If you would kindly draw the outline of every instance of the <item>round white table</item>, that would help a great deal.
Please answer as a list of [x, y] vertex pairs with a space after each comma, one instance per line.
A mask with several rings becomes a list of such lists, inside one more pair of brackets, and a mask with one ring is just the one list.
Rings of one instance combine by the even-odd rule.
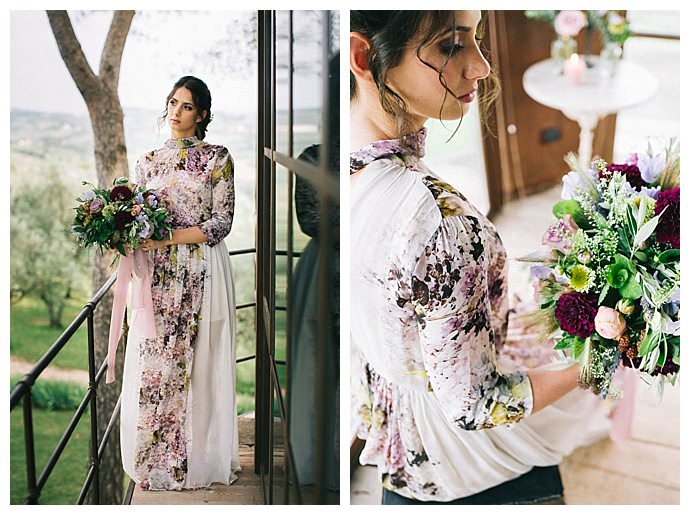
[[585, 167], [589, 166], [592, 152], [593, 132], [600, 118], [640, 104], [650, 99], [656, 94], [659, 84], [657, 78], [637, 64], [624, 60], [619, 63], [617, 72], [613, 77], [607, 78], [603, 77], [598, 66], [598, 57], [590, 57], [595, 67], [585, 68], [580, 84], [573, 84], [563, 75], [555, 72], [554, 65], [550, 59], [541, 61], [529, 67], [523, 75], [523, 86], [526, 93], [533, 99], [543, 105], [559, 110], [570, 119], [576, 121], [580, 127], [579, 147], [578, 151], [580, 163]]

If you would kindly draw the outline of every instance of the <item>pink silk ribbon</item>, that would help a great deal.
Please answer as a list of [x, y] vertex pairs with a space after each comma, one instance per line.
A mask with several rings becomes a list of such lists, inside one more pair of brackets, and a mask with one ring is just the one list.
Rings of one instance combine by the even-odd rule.
[[127, 294], [130, 281], [134, 281], [131, 303], [133, 312], [136, 312], [137, 328], [137, 333], [146, 338], [155, 338], [156, 336], [151, 289], [151, 278], [149, 270], [148, 254], [137, 248], [133, 253], [120, 257], [115, 287], [110, 326], [107, 362], [106, 385], [115, 381], [115, 367], [117, 347], [122, 333]]
[[637, 375], [633, 369], [624, 367], [620, 367], [616, 374], [620, 374], [621, 388], [623, 394], [622, 398], [618, 401], [618, 405], [612, 417], [612, 425], [609, 435], [612, 441], [619, 442], [629, 439], [632, 433], [632, 424], [635, 407], [635, 397], [637, 381], [638, 381]]

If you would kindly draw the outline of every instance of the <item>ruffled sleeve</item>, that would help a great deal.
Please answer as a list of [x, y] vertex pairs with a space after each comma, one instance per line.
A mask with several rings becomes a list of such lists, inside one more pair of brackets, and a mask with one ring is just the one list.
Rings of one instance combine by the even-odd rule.
[[491, 319], [496, 311], [491, 299], [496, 297], [496, 284], [489, 283], [497, 277], [502, 277], [502, 272], [492, 273], [489, 249], [485, 247], [483, 226], [477, 217], [464, 215], [444, 217], [417, 262], [412, 277], [413, 303], [418, 320], [422, 355], [430, 386], [447, 418], [463, 430], [484, 429], [516, 422], [532, 411], [532, 388], [527, 374], [521, 371], [509, 374], [502, 374], [497, 371], [495, 343], [497, 339], [496, 327], [503, 325]]
[[230, 232], [233, 222], [235, 197], [234, 188], [234, 162], [226, 147], [221, 147], [214, 160], [211, 171], [212, 195], [212, 217], [198, 226], [206, 236], [208, 245], [213, 246], [223, 240]]

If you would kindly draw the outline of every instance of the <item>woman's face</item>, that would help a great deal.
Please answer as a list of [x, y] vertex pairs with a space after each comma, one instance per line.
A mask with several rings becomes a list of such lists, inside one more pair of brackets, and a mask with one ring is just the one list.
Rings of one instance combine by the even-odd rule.
[[179, 87], [168, 101], [167, 108], [167, 120], [174, 138], [181, 138], [194, 136], [197, 123], [202, 120], [194, 103], [191, 91], [184, 87]]
[[[460, 118], [469, 108], [469, 104], [474, 99], [479, 80], [484, 78], [490, 73], [490, 66], [481, 53], [478, 44], [476, 31], [481, 15], [481, 11], [455, 11], [455, 32], [451, 24], [419, 51], [419, 59], [417, 55], [418, 38], [413, 39], [404, 53], [400, 64], [388, 72], [388, 85], [406, 101], [409, 113], [418, 121], [420, 126], [429, 118], [439, 118], [442, 104], [442, 120], [452, 120]], [[437, 70], [441, 70], [449, 91], [439, 82], [439, 75]], [[422, 60], [434, 67], [425, 65]]]

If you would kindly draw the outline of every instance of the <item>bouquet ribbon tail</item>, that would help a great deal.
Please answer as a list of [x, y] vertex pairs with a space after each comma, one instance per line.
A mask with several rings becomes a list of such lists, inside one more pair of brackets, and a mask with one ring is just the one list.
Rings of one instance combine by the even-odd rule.
[[132, 308], [137, 314], [137, 322], [138, 334], [144, 338], [155, 338], [156, 334], [151, 289], [151, 278], [149, 262], [149, 254], [137, 249], [134, 253], [134, 271], [133, 278], [137, 287], [133, 287]]
[[138, 311], [137, 316], [142, 338], [156, 338], [151, 291], [151, 280], [147, 255], [142, 251], [138, 249], [133, 252], [135, 253], [120, 257], [114, 294], [110, 325], [107, 362], [106, 385], [115, 381], [115, 367], [117, 347], [122, 333], [122, 329], [129, 285], [133, 277], [138, 288], [133, 288], [132, 309]]
[[622, 383], [621, 387], [623, 394], [615, 411], [612, 418], [612, 426], [609, 435], [612, 441], [617, 442], [629, 439], [631, 435], [633, 415], [635, 406], [634, 401], [636, 386], [636, 376], [633, 369], [621, 367], [617, 373], [622, 375]]

